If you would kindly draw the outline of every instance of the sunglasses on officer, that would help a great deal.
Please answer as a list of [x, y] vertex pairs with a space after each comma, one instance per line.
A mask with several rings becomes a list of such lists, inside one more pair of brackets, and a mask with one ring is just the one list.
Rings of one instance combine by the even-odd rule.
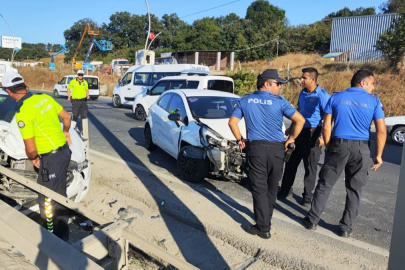
[[271, 81], [269, 80], [266, 82], [270, 83], [274, 83], [278, 86], [282, 85], [280, 84], [282, 83], [275, 81]]
[[84, 74], [78, 74], [78, 76], [84, 76]]

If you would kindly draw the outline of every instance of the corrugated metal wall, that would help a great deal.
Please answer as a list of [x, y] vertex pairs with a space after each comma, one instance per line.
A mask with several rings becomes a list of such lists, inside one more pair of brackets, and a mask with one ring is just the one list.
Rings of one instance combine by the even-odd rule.
[[346, 52], [350, 49], [350, 62], [362, 62], [375, 61], [381, 59], [383, 55], [381, 52], [376, 50], [375, 47], [377, 41], [380, 35], [390, 27], [393, 21], [399, 18], [399, 14], [385, 14], [381, 15], [362, 16], [352, 17], [332, 18], [332, 32], [330, 52]]

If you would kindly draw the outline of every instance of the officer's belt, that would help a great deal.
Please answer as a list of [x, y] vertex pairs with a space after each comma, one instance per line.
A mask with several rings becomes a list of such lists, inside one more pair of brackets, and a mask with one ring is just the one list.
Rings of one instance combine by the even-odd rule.
[[265, 140], [254, 140], [252, 141], [248, 141], [247, 144], [250, 145], [260, 145], [269, 146], [282, 149], [283, 149], [284, 151], [285, 147], [283, 142], [273, 142]]
[[84, 98], [80, 99], [71, 99], [74, 101], [78, 101], [87, 100], [87, 98]]
[[49, 155], [54, 154], [63, 150], [67, 148], [68, 148], [68, 144], [66, 142], [64, 145], [58, 148], [47, 153], [43, 154], [40, 155], [41, 158]]
[[369, 140], [357, 140], [345, 139], [337, 138], [333, 138], [329, 141], [334, 142], [340, 143], [345, 142], [359, 142], [363, 144], [369, 144]]

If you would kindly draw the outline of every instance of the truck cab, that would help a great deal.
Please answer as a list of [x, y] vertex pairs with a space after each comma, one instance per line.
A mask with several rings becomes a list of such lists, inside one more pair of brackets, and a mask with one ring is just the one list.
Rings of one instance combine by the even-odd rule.
[[11, 66], [11, 62], [7, 61], [0, 61], [0, 85], [1, 87], [2, 78], [4, 74], [10, 71], [18, 72], [17, 69], [16, 69]]

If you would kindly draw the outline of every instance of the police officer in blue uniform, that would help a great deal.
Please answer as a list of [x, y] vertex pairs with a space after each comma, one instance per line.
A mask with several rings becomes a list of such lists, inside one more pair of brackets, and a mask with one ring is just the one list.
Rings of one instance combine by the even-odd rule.
[[[346, 200], [345, 210], [340, 221], [340, 236], [349, 238], [352, 234], [352, 224], [358, 213], [362, 189], [368, 178], [368, 171], [371, 164], [369, 142], [371, 121], [374, 120], [377, 135], [372, 167], [375, 171], [383, 164], [382, 155], [386, 140], [386, 129], [382, 105], [378, 97], [372, 94], [375, 82], [373, 73], [366, 70], [359, 70], [354, 75], [351, 81], [351, 87], [344, 91], [333, 94], [326, 107], [323, 131], [323, 135], [327, 149], [324, 165], [319, 173], [319, 179], [309, 213], [303, 220], [305, 227], [310, 230], [314, 230], [324, 209], [331, 190], [343, 171], [345, 172]], [[332, 120], [334, 124], [332, 131]]]
[[[276, 203], [278, 184], [282, 174], [284, 155], [288, 145], [294, 141], [301, 131], [305, 121], [301, 114], [294, 109], [280, 94], [282, 84], [288, 82], [280, 78], [277, 70], [273, 69], [268, 69], [258, 76], [257, 81], [257, 91], [245, 97], [240, 99], [236, 106], [233, 114], [229, 121], [229, 125], [241, 149], [246, 147], [247, 161], [249, 169], [248, 174], [248, 178], [250, 181], [256, 225], [246, 227], [247, 232], [265, 239], [270, 239], [271, 219]], [[285, 116], [293, 121], [295, 125], [286, 142], [284, 142], [284, 135], [282, 130], [283, 120], [283, 116]], [[243, 117], [245, 121], [247, 133], [247, 139], [242, 138], [238, 125], [239, 122]]]
[[[301, 82], [304, 88], [300, 93], [297, 105], [297, 110], [302, 114], [305, 119], [304, 127], [300, 134], [295, 141], [295, 150], [286, 164], [282, 181], [281, 188], [278, 194], [278, 199], [283, 199], [292, 196], [292, 188], [296, 175], [297, 169], [302, 159], [303, 160], [305, 172], [304, 181], [304, 188], [302, 205], [309, 206], [311, 203], [313, 195], [312, 191], [315, 187], [317, 172], [317, 164], [320, 158], [322, 145], [324, 144], [321, 134], [325, 108], [330, 96], [328, 93], [317, 84], [318, 72], [315, 68], [310, 67], [302, 69], [302, 73]], [[287, 136], [291, 127], [285, 131]]]

